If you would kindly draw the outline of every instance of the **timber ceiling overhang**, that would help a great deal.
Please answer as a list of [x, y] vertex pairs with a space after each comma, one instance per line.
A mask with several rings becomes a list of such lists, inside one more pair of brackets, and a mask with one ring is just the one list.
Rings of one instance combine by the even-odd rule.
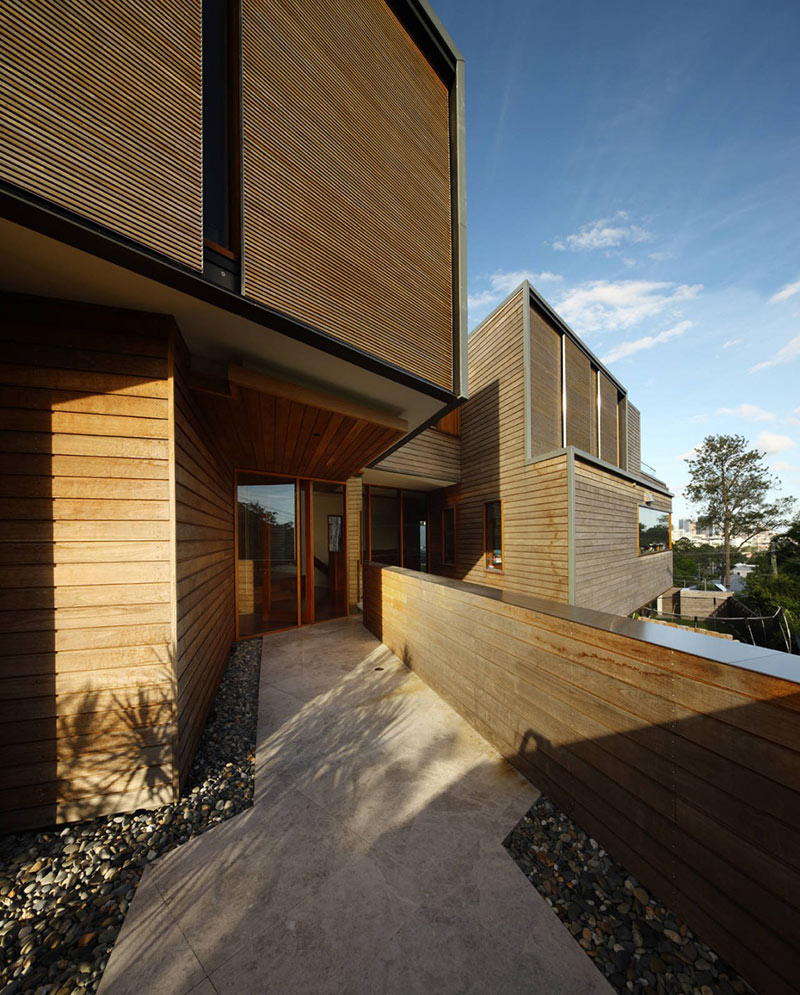
[[193, 378], [192, 385], [220, 445], [236, 467], [283, 475], [343, 481], [351, 477], [408, 433], [408, 422], [390, 413], [236, 365], [230, 365], [227, 380], [216, 384], [199, 377]]

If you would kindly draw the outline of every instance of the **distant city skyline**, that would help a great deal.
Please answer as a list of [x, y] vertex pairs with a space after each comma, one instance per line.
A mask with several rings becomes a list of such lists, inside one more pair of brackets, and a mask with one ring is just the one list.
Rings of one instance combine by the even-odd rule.
[[470, 329], [526, 277], [623, 383], [642, 412], [642, 456], [676, 493], [675, 517], [687, 517], [694, 510], [681, 495], [689, 476], [684, 459], [706, 435], [739, 433], [764, 452], [785, 493], [800, 497], [800, 186], [798, 121], [800, 6], [787, 1], [770, 5], [768, 18], [753, 2], [676, 3], [666, 8], [614, 0], [607, 4], [542, 2], [485, 4], [435, 0], [434, 8], [466, 59], [468, 248]]

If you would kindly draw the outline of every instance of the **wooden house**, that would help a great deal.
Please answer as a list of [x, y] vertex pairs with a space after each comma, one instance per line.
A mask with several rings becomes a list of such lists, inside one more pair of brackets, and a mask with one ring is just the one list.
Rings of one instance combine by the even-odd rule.
[[9, 0], [1, 43], [0, 249], [2, 257], [0, 624], [0, 819], [7, 830], [169, 802], [184, 780], [233, 639], [345, 613], [356, 600], [361, 483], [354, 475], [398, 441], [457, 406], [466, 389], [463, 146], [463, 60], [423, 0], [356, 0], [343, 4], [300, 0], [116, 0], [112, 3]]
[[375, 521], [386, 531], [386, 493], [399, 492], [404, 534], [410, 530], [407, 496], [424, 492], [427, 500], [426, 566], [433, 573], [626, 616], [661, 594], [673, 584], [670, 532], [671, 495], [664, 483], [641, 469], [640, 412], [628, 399], [626, 390], [547, 303], [526, 281], [471, 333], [468, 346], [469, 400], [458, 410], [373, 464], [364, 474], [370, 523], [365, 532], [366, 560], [411, 567], [402, 542], [389, 549], [375, 541]]

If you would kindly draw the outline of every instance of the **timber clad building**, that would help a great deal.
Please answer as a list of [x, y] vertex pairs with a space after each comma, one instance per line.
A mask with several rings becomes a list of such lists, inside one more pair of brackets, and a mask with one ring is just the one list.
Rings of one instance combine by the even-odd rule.
[[116, 0], [112, 3], [10, 0], [0, 41], [2, 75], [0, 189], [3, 301], [0, 413], [2, 484], [0, 647], [0, 813], [6, 830], [171, 801], [185, 777], [233, 638], [341, 615], [357, 600], [361, 483], [353, 476], [404, 436], [453, 408], [465, 394], [462, 60], [426, 4], [413, 0], [354, 0], [343, 5], [274, 0]]
[[346, 615], [362, 600], [364, 561], [395, 565], [626, 615], [670, 587], [669, 491], [639, 467], [639, 416], [621, 387], [527, 283], [470, 337], [468, 403], [464, 280], [463, 63], [425, 3], [357, 0], [344, 6], [258, 0], [114, 0], [112, 32], [108, 5], [13, 1], [0, 47], [5, 68], [0, 186], [3, 303], [0, 420], [2, 503], [0, 590], [0, 811], [5, 829], [39, 825], [171, 801], [183, 783], [233, 640]]
[[463, 155], [463, 61], [424, 0], [6, 0], [0, 48], [0, 831], [33, 827], [172, 802], [184, 782], [233, 641], [346, 615], [363, 606], [363, 623], [528, 777], [765, 992], [797, 992], [800, 916], [800, 712], [794, 656], [624, 618], [671, 586], [670, 492], [641, 465], [639, 415], [624, 388], [526, 282], [471, 334], [467, 356]]
[[[429, 490], [428, 535], [429, 568], [433, 573], [626, 616], [649, 602], [672, 586], [670, 519], [672, 496], [663, 482], [642, 471], [640, 447], [640, 412], [629, 401], [625, 389], [526, 281], [469, 336], [469, 399], [462, 407], [365, 471], [370, 522], [364, 560], [419, 568], [416, 548], [407, 556], [408, 516], [405, 496]], [[389, 531], [388, 487], [401, 488], [403, 530]]]

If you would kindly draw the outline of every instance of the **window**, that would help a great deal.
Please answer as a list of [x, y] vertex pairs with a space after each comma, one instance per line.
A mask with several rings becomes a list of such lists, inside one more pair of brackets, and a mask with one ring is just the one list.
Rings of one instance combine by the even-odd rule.
[[443, 509], [442, 518], [442, 561], [443, 565], [455, 565], [455, 508], [450, 507]]
[[646, 506], [638, 506], [638, 549], [639, 555], [646, 555], [666, 551], [671, 548], [671, 513]]
[[492, 501], [484, 504], [484, 544], [485, 566], [486, 570], [503, 571], [503, 534], [502, 501]]
[[205, 244], [215, 262], [225, 264], [239, 254], [238, 194], [239, 186], [239, 99], [238, 6], [237, 0], [203, 0], [203, 199]]

